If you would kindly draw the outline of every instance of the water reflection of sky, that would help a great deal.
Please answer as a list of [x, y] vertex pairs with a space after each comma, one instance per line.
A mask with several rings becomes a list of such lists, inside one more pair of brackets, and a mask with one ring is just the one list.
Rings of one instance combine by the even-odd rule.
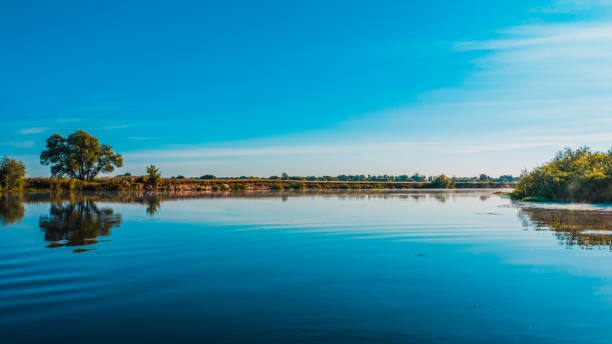
[[[312, 342], [323, 337], [345, 342], [369, 342], [374, 339], [468, 343], [513, 341], [546, 343], [583, 342], [604, 343], [612, 332], [608, 325], [612, 304], [612, 255], [609, 250], [587, 250], [577, 243], [570, 246], [556, 234], [555, 225], [589, 224], [580, 234], [596, 236], [601, 219], [570, 215], [565, 208], [546, 206], [533, 210], [486, 191], [471, 193], [273, 195], [269, 197], [131, 198], [82, 198], [43, 200], [0, 201], [3, 219], [12, 221], [0, 230], [0, 311], [11, 321], [0, 324], [1, 338], [38, 342], [74, 338], [94, 343], [120, 338], [135, 341], [169, 339], [178, 332], [186, 338], [230, 338], [236, 342], [256, 337], [270, 342], [280, 337], [292, 342]], [[93, 337], [87, 331], [92, 322], [106, 330]], [[74, 325], [64, 328], [48, 322], [49, 318]], [[48, 220], [55, 225], [56, 235], [48, 237]], [[66, 245], [49, 250], [50, 240]], [[40, 331], [26, 331], [34, 325]]]

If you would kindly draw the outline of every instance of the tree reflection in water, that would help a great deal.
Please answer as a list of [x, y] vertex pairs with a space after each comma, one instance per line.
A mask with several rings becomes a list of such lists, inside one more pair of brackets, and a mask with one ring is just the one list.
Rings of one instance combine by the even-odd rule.
[[[41, 216], [39, 220], [39, 226], [45, 233], [45, 240], [50, 243], [47, 247], [52, 248], [66, 246], [80, 246], [98, 243], [98, 236], [109, 236], [113, 227], [119, 227], [122, 221], [121, 214], [115, 214], [113, 210], [109, 208], [98, 208], [94, 201], [85, 201], [62, 203], [56, 203], [51, 205], [49, 216]], [[74, 252], [83, 252], [82, 248]]]
[[569, 247], [577, 245], [583, 248], [591, 249], [595, 247], [606, 248], [612, 249], [612, 212], [608, 211], [585, 210], [556, 209], [537, 207], [527, 207], [521, 209], [519, 213], [525, 227], [531, 227], [537, 230], [549, 230], [554, 231], [557, 238]]
[[152, 196], [153, 197], [147, 197], [143, 199], [143, 202], [146, 206], [146, 213], [150, 216], [152, 217], [156, 215], [161, 205], [161, 198]]
[[25, 215], [25, 210], [23, 201], [23, 197], [20, 195], [0, 195], [0, 222], [4, 228], [5, 227], [14, 223], [22, 221]]

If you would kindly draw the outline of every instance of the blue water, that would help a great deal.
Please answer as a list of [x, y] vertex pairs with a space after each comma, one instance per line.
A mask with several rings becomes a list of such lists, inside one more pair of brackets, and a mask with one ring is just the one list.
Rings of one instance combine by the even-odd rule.
[[[577, 218], [570, 205], [553, 206], [557, 214], [541, 208], [535, 210], [486, 191], [465, 192], [342, 194], [276, 194], [247, 197], [216, 197], [118, 201], [112, 197], [56, 199], [51, 203], [43, 199], [0, 200], [0, 343], [18, 343], [366, 343], [610, 343], [612, 336], [612, 255], [609, 245], [588, 236], [591, 229], [600, 238], [612, 229], [612, 222], [604, 209], [583, 209]], [[567, 227], [579, 240], [568, 240]], [[583, 219], [597, 219], [582, 228]]]

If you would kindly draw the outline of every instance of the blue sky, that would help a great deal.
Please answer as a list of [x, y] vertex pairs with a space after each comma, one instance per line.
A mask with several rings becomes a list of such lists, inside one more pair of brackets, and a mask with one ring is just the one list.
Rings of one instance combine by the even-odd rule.
[[300, 175], [445, 173], [451, 175], [514, 174], [548, 160], [559, 148], [586, 145], [605, 151], [612, 146], [612, 1], [382, 1], [226, 1], [122, 2], [52, 1], [4, 4], [0, 16], [0, 116], [3, 130], [0, 139], [0, 152], [26, 161], [30, 176], [48, 176], [48, 167], [41, 166], [37, 160], [48, 136], [56, 132], [65, 135], [83, 128], [124, 155], [125, 167], [116, 171], [144, 174], [146, 164], [157, 164], [165, 175], [270, 176], [284, 172]]

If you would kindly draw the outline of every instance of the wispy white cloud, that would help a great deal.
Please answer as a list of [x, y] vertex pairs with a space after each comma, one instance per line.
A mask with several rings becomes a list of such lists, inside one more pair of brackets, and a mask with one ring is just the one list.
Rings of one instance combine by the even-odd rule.
[[574, 148], [585, 145], [586, 141], [592, 144], [597, 144], [598, 147], [605, 147], [609, 144], [612, 148], [612, 133], [592, 133], [594, 134], [572, 135], [556, 135], [534, 136], [515, 136], [513, 142], [499, 143], [491, 143], [483, 145], [471, 145], [459, 144], [452, 149], [458, 153], [475, 153], [497, 151], [510, 151], [523, 150], [533, 148], [550, 147], [557, 149], [568, 147]]
[[[571, 50], [570, 44], [582, 44], [595, 43], [599, 44], [603, 41], [608, 42], [612, 41], [612, 24], [605, 22], [598, 23], [576, 24], [556, 24], [523, 26], [507, 29], [500, 32], [500, 33], [511, 37], [506, 38], [482, 41], [476, 41], [460, 42], [455, 45], [455, 48], [460, 51], [481, 50], [499, 50], [531, 47], [535, 46], [539, 48], [547, 47], [550, 48], [555, 45], [563, 45], [564, 50]], [[591, 56], [582, 53], [586, 56]]]
[[555, 0], [551, 5], [532, 9], [532, 12], [538, 12], [550, 14], [566, 13], [570, 13], [578, 11], [582, 11], [610, 7], [612, 6], [612, 0]]
[[45, 127], [31, 127], [33, 128], [28, 128], [20, 130], [19, 133], [22, 135], [36, 134], [44, 132], [49, 129]]
[[31, 140], [26, 140], [28, 141], [19, 141], [5, 142], [4, 145], [13, 147], [22, 148], [30, 148], [35, 146], [35, 141]]
[[122, 129], [132, 127], [129, 125], [112, 125], [110, 126], [106, 126], [99, 128], [103, 130], [107, 130]]
[[140, 137], [132, 136], [127, 138], [130, 140], [134, 140], [138, 141], [147, 140], [154, 140], [158, 138], [156, 137]]

